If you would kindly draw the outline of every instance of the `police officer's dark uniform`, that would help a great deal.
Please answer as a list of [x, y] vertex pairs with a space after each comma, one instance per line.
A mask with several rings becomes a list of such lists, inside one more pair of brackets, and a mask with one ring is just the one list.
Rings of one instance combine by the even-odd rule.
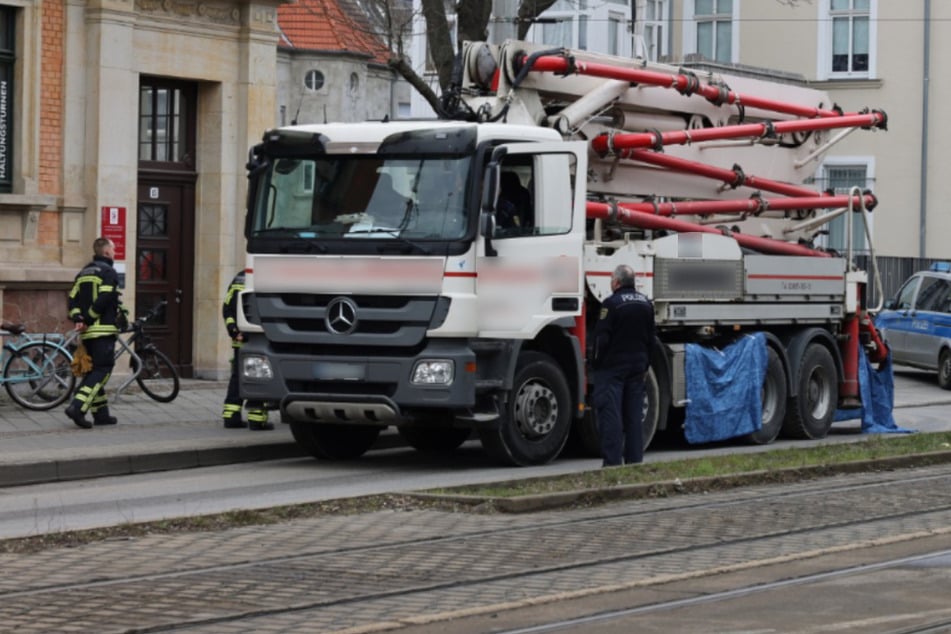
[[616, 273], [612, 281], [613, 294], [604, 301], [594, 333], [594, 386], [593, 401], [600, 434], [601, 450], [604, 466], [612, 466], [624, 463], [639, 463], [643, 461], [643, 405], [645, 381], [655, 329], [653, 305], [648, 298], [634, 288], [633, 271], [628, 280], [617, 281]]
[[80, 337], [84, 346], [91, 358], [92, 368], [84, 377], [65, 414], [79, 427], [90, 429], [93, 425], [85, 417], [85, 413], [91, 411], [95, 425], [112, 425], [118, 421], [109, 414], [105, 386], [115, 365], [115, 353], [116, 339], [120, 329], [118, 323], [120, 319], [125, 320], [125, 312], [121, 305], [118, 274], [113, 267], [113, 244], [101, 238], [94, 243], [95, 254], [92, 261], [78, 273], [68, 297], [68, 317], [76, 324], [84, 324]]
[[227, 290], [222, 309], [224, 321], [228, 334], [232, 341], [233, 355], [231, 362], [231, 373], [224, 404], [222, 416], [225, 428], [239, 428], [248, 426], [253, 430], [269, 430], [274, 428], [273, 424], [269, 423], [266, 410], [258, 405], [251, 402], [247, 403], [248, 407], [247, 424], [241, 418], [242, 400], [239, 395], [238, 368], [238, 351], [242, 345], [241, 334], [237, 326], [237, 304], [240, 293], [244, 288], [245, 282], [245, 271], [240, 271], [233, 279]]

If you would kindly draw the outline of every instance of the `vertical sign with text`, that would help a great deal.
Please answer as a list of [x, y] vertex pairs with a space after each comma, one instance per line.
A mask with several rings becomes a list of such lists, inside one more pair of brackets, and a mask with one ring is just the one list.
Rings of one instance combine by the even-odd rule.
[[13, 179], [14, 89], [15, 78], [14, 67], [16, 60], [16, 44], [15, 40], [17, 15], [17, 7], [0, 6], [0, 192], [11, 192]]
[[115, 261], [125, 260], [126, 255], [125, 251], [126, 241], [126, 207], [120, 207], [104, 206], [101, 210], [101, 236], [107, 238], [113, 242], [115, 246]]
[[0, 191], [11, 192], [12, 180], [12, 89], [10, 78], [11, 74], [11, 68], [5, 64], [0, 64]]

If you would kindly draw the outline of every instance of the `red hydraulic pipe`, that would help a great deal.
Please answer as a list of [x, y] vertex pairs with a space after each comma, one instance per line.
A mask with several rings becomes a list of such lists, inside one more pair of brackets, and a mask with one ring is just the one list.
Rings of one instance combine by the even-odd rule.
[[766, 136], [826, 129], [857, 127], [869, 127], [880, 124], [884, 117], [879, 111], [866, 114], [856, 114], [832, 118], [769, 122], [662, 132], [646, 132], [599, 136], [592, 140], [591, 144], [594, 151], [601, 155], [625, 149], [656, 148], [666, 145], [682, 145], [707, 141], [748, 138], [758, 138]]
[[843, 378], [839, 385], [839, 407], [846, 409], [861, 407], [861, 399], [859, 393], [858, 373], [859, 369], [859, 345], [860, 323], [859, 315], [855, 315], [845, 319], [843, 326], [844, 341], [840, 344], [843, 368]]
[[[616, 219], [625, 224], [646, 229], [660, 229], [681, 232], [699, 232], [723, 235], [721, 229], [627, 209], [609, 204], [589, 201], [586, 207], [588, 219]], [[734, 233], [729, 235], [742, 246], [764, 253], [787, 255], [818, 257], [830, 257], [829, 254], [797, 244], [738, 233]]]
[[[831, 117], [838, 117], [844, 114], [836, 110], [825, 109], [766, 99], [746, 94], [740, 94], [721, 86], [700, 83], [696, 76], [692, 75], [658, 72], [644, 69], [620, 68], [612, 65], [552, 56], [541, 56], [534, 61], [531, 70], [539, 72], [574, 73], [592, 76], [616, 79], [674, 89], [683, 94], [688, 95], [698, 93], [715, 104], [736, 104], [808, 118]], [[526, 55], [520, 60], [523, 64], [529, 59]], [[885, 122], [883, 115], [882, 127]]]
[[[767, 210], [816, 209], [847, 207], [850, 199], [849, 195], [823, 196], [815, 195], [811, 197], [765, 199], [757, 197], [735, 200], [707, 200], [653, 203], [649, 202], [631, 203], [619, 203], [620, 207], [634, 211], [664, 216], [685, 215], [702, 215], [728, 213], [756, 213]], [[867, 193], [863, 196], [867, 210], [873, 208], [877, 202], [875, 196]], [[856, 209], [861, 203], [860, 197], [852, 197]]]
[[732, 187], [744, 186], [795, 197], [812, 197], [817, 194], [814, 190], [785, 183], [745, 174], [737, 168], [733, 170], [721, 168], [668, 155], [644, 150], [626, 150], [619, 156], [676, 170], [722, 181]]

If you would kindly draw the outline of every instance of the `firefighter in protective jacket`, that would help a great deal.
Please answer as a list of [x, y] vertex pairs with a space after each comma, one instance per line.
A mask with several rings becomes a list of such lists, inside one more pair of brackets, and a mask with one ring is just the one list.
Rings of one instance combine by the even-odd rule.
[[[73, 399], [66, 409], [66, 414], [77, 426], [88, 429], [94, 425], [112, 425], [118, 421], [109, 414], [105, 386], [115, 365], [115, 347], [121, 323], [127, 323], [126, 313], [121, 304], [118, 275], [113, 266], [115, 246], [109, 239], [100, 237], [93, 242], [94, 258], [77, 275], [68, 297], [68, 315], [76, 330], [80, 332], [81, 341], [92, 361], [92, 369], [84, 375], [82, 382]], [[85, 417], [85, 412], [93, 412], [92, 424]]]
[[222, 416], [225, 428], [239, 428], [247, 426], [253, 430], [270, 430], [274, 428], [268, 421], [267, 411], [257, 403], [247, 402], [247, 424], [241, 419], [242, 401], [239, 395], [238, 370], [238, 362], [239, 350], [243, 342], [243, 336], [237, 326], [237, 304], [245, 283], [245, 273], [242, 269], [233, 279], [227, 290], [222, 308], [222, 312], [227, 332], [232, 341], [233, 355], [231, 362], [231, 373], [224, 404]]

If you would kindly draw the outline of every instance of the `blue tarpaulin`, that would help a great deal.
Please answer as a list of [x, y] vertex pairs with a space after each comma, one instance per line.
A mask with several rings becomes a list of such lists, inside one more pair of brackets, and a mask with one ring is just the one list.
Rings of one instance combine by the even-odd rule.
[[691, 344], [686, 345], [685, 368], [688, 401], [684, 426], [686, 440], [690, 443], [706, 443], [746, 435], [762, 428], [762, 414], [761, 391], [767, 366], [768, 354], [763, 332], [742, 337], [722, 350]]
[[915, 431], [897, 426], [893, 416], [894, 392], [894, 380], [892, 363], [890, 354], [877, 370], [873, 368], [863, 347], [860, 354], [859, 376], [858, 376], [860, 396], [863, 406], [857, 409], [837, 410], [834, 420], [839, 421], [861, 418], [862, 433], [911, 433]]

